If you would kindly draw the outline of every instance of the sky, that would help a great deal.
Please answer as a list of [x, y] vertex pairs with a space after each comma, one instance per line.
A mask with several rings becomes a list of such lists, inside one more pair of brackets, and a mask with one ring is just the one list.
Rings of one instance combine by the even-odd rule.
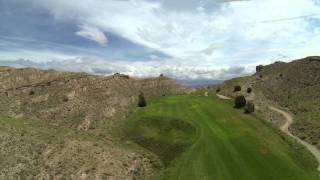
[[290, 61], [308, 56], [320, 55], [320, 0], [80, 0], [0, 0], [0, 65], [74, 71], [82, 71], [93, 74], [108, 75], [118, 72], [140, 78], [154, 76], [161, 74], [177, 79], [187, 81], [211, 81], [224, 80], [238, 76], [247, 75], [254, 72], [256, 65], [272, 63], [276, 61]]

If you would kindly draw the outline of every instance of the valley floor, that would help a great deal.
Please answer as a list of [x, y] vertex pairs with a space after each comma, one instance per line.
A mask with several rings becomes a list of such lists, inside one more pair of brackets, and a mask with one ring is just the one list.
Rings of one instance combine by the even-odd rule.
[[166, 167], [161, 176], [162, 179], [179, 179], [183, 180], [192, 179], [201, 179], [246, 180], [250, 179], [269, 180], [276, 179], [287, 180], [318, 180], [317, 163], [309, 152], [302, 146], [286, 135], [260, 120], [253, 115], [244, 114], [242, 110], [235, 110], [232, 106], [231, 102], [211, 96], [177, 96], [173, 97], [167, 97], [152, 101], [148, 107], [144, 108], [137, 108], [128, 121], [128, 137], [135, 142], [159, 156], [162, 160]]

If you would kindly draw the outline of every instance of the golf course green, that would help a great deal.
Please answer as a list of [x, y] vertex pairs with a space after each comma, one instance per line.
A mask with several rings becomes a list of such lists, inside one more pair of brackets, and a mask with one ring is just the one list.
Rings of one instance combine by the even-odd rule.
[[137, 108], [128, 120], [128, 137], [137, 144], [159, 156], [165, 166], [159, 178], [161, 179], [200, 180], [289, 180], [319, 180], [316, 162], [308, 151], [288, 137], [266, 123], [252, 115], [244, 114], [242, 110], [234, 109], [231, 101], [223, 100], [219, 99], [215, 96], [190, 96], [181, 96], [165, 97], [149, 101], [147, 107], [141, 108]]

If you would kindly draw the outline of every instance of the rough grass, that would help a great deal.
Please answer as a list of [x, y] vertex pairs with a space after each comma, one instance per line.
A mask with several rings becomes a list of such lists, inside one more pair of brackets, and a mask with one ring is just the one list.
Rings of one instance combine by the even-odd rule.
[[129, 134], [132, 140], [136, 142], [140, 145], [150, 150], [160, 156], [166, 166], [177, 156], [183, 152], [185, 148], [191, 145], [195, 138], [196, 130], [194, 127], [187, 122], [176, 118], [156, 116], [147, 116], [149, 117], [144, 117], [131, 121], [129, 130]]
[[226, 180], [233, 179], [242, 180], [257, 179], [262, 180], [279, 179], [284, 180], [288, 179], [293, 180], [313, 180], [320, 179], [316, 170], [316, 163], [308, 151], [300, 148], [291, 148], [296, 147], [294, 141], [289, 141], [282, 135], [253, 116], [244, 114], [242, 110], [235, 110], [232, 106], [231, 102], [224, 101], [212, 96], [207, 97], [193, 96], [178, 96], [176, 97], [168, 97], [151, 102], [147, 108], [138, 108], [129, 119], [128, 127], [128, 134], [129, 138], [142, 146], [158, 155], [164, 162], [167, 165], [160, 178], [163, 179], [179, 179], [184, 180], [193, 179], [221, 179]]

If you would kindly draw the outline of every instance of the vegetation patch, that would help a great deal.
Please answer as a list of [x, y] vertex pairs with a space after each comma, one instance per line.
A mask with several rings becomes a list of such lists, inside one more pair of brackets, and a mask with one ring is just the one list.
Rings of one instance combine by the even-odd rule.
[[138, 107], [145, 107], [147, 104], [143, 93], [141, 91], [138, 97]]
[[247, 103], [246, 104], [246, 105], [244, 109], [245, 109], [245, 113], [250, 114], [248, 113], [253, 113], [255, 110], [255, 106], [253, 102], [251, 101]]
[[188, 180], [201, 179], [246, 180], [251, 179], [268, 180], [272, 179], [291, 180], [319, 180], [316, 163], [311, 154], [305, 149], [285, 135], [277, 132], [273, 127], [267, 125], [253, 115], [244, 114], [242, 109], [235, 109], [231, 101], [221, 100], [214, 96], [203, 96], [201, 91], [199, 94], [184, 96], [165, 97], [150, 101], [146, 108], [137, 108], [129, 118], [127, 125], [129, 128], [128, 138], [158, 155], [162, 160], [166, 166], [160, 174], [160, 179], [179, 179]]
[[195, 138], [196, 133], [196, 129], [190, 124], [185, 121], [176, 118], [156, 116], [145, 116], [147, 117], [142, 117], [131, 122], [131, 125], [129, 129], [129, 136], [133, 141], [158, 155], [162, 160], [167, 167], [173, 159], [174, 160], [177, 156], [183, 152], [185, 148], [191, 145]]
[[242, 94], [241, 96], [237, 96], [234, 101], [234, 105], [235, 103], [234, 107], [239, 109], [240, 108], [244, 107], [246, 104], [246, 100], [244, 96]]
[[234, 87], [234, 92], [238, 92], [241, 91], [241, 86], [238, 85]]

